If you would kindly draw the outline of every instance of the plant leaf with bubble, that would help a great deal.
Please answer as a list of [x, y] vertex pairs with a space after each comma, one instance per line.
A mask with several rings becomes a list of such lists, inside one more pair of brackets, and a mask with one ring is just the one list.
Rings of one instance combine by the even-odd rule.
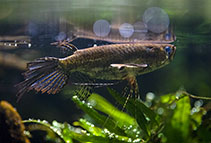
[[[47, 132], [46, 139], [59, 143], [85, 142], [96, 143], [100, 142], [105, 143], [114, 143], [141, 142], [145, 143], [158, 142], [165, 143], [170, 142], [174, 143], [179, 142], [193, 142], [202, 141], [203, 143], [207, 142], [207, 136], [211, 127], [205, 124], [202, 119], [203, 117], [209, 109], [202, 107], [203, 102], [199, 100], [195, 102], [194, 107], [191, 106], [190, 101], [190, 97], [187, 92], [179, 90], [178, 92], [168, 94], [158, 97], [155, 96], [151, 97], [153, 93], [148, 97], [145, 102], [138, 99], [129, 99], [125, 107], [128, 113], [122, 111], [118, 109], [101, 96], [94, 93], [85, 101], [81, 101], [78, 96], [73, 96], [72, 99], [76, 105], [86, 113], [86, 116], [76, 121], [71, 125], [67, 123], [60, 123], [54, 120], [51, 124], [45, 121], [35, 120], [30, 120], [24, 121], [27, 131], [41, 130]], [[110, 94], [121, 104], [124, 105], [126, 98], [121, 96], [119, 93], [112, 89], [108, 89]], [[197, 136], [192, 137], [193, 132]], [[202, 130], [205, 134], [200, 134]]]

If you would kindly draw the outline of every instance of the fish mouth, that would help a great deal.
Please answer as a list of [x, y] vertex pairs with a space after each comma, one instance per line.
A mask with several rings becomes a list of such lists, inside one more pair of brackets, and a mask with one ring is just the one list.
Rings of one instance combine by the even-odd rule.
[[176, 51], [176, 46], [173, 45], [172, 50], [172, 51], [169, 56], [170, 57], [168, 57], [170, 61], [172, 61], [175, 55]]

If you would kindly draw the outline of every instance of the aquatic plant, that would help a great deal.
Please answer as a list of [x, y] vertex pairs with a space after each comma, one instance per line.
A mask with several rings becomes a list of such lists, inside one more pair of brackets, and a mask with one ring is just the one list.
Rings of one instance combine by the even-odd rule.
[[[115, 107], [105, 99], [97, 94], [93, 93], [86, 101], [81, 101], [77, 96], [73, 96], [72, 99], [76, 105], [86, 113], [84, 117], [72, 123], [72, 125], [68, 123], [60, 123], [56, 121], [49, 123], [45, 121], [31, 119], [23, 121], [26, 126], [26, 130], [31, 132], [35, 130], [47, 131], [46, 139], [55, 142], [73, 143], [75, 142], [108, 143], [128, 142], [151, 143], [167, 143], [165, 142], [176, 143], [180, 142], [182, 143], [195, 142], [206, 143], [210, 141], [209, 131], [210, 129], [209, 119], [203, 118], [210, 107], [206, 106], [202, 107], [202, 101], [200, 100], [196, 101], [195, 107], [192, 107], [190, 101], [190, 94], [180, 89], [179, 91], [161, 96], [156, 96], [152, 93], [148, 93], [145, 101], [138, 99], [129, 99], [125, 107], [127, 111], [120, 110]], [[119, 104], [124, 105], [126, 98], [121, 96], [119, 93], [112, 89], [108, 88], [109, 93], [112, 95]]]

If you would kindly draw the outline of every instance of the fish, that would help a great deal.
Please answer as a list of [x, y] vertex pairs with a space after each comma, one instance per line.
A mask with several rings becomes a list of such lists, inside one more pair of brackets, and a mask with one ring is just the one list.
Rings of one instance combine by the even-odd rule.
[[119, 29], [117, 28], [111, 28], [111, 30], [110, 34], [104, 37], [100, 36], [97, 36], [93, 31], [87, 30], [82, 30], [78, 28], [75, 28], [72, 32], [67, 41], [71, 42], [79, 38], [89, 39], [103, 41], [119, 44], [123, 43], [127, 44], [128, 43], [150, 43], [161, 44], [174, 43], [172, 42], [176, 41], [176, 37], [173, 33], [173, 28], [171, 27], [170, 26], [167, 30], [161, 33], [156, 33], [149, 31], [134, 31], [133, 35], [130, 37], [126, 38], [122, 37], [119, 33]]
[[[114, 44], [98, 46], [91, 47], [83, 49], [78, 49], [71, 44], [66, 44], [67, 47], [72, 47], [73, 51], [74, 50], [72, 55], [62, 58], [51, 57], [47, 57], [39, 58], [27, 64], [27, 71], [23, 73], [25, 80], [16, 85], [19, 89], [17, 94], [18, 100], [27, 92], [34, 90], [38, 92], [51, 94], [55, 94], [59, 92], [68, 82], [73, 85], [88, 85], [90, 83], [77, 82], [73, 79], [77, 79], [77, 74], [86, 76], [90, 78], [98, 79], [103, 80], [115, 80], [119, 81], [126, 80], [131, 84], [129, 85], [136, 87], [136, 82], [135, 78], [136, 76], [148, 73], [163, 67], [168, 64], [172, 61], [176, 51], [176, 46], [169, 44], [140, 43], [133, 43], [131, 44]], [[95, 85], [92, 81], [90, 85]], [[65, 46], [64, 42], [61, 46]]]

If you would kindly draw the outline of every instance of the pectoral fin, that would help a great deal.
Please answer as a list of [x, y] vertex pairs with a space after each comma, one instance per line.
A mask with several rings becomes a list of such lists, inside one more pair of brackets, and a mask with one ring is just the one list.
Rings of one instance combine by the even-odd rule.
[[119, 69], [121, 69], [125, 67], [130, 68], [145, 68], [149, 65], [145, 64], [137, 64], [129, 63], [127, 64], [112, 64], [109, 66], [114, 67], [115, 67]]

